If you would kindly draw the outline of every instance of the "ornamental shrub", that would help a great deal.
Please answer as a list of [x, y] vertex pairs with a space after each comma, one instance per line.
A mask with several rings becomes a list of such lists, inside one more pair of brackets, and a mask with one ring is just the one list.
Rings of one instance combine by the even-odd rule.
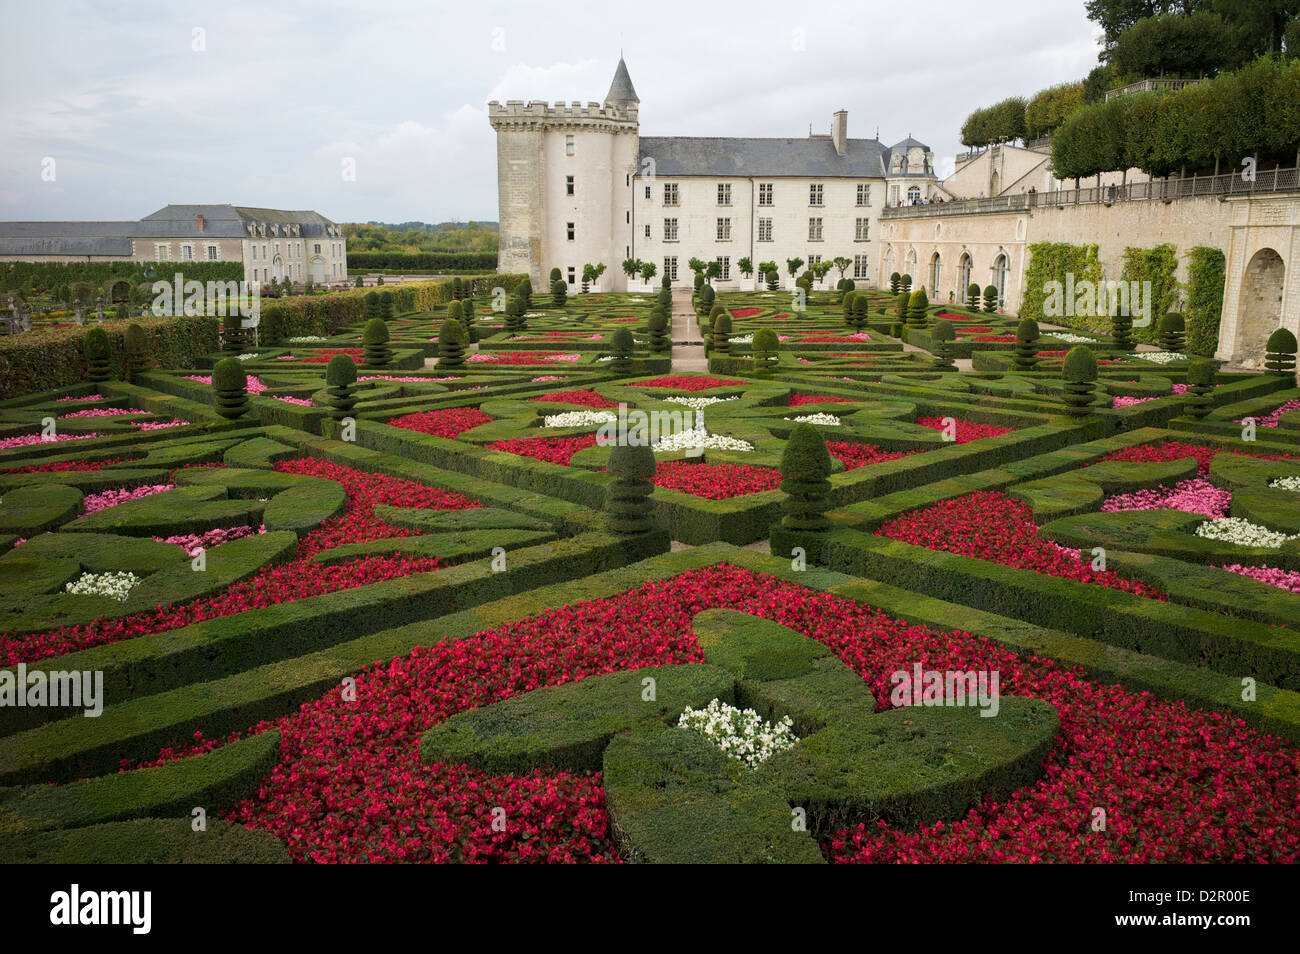
[[465, 364], [464, 354], [467, 336], [459, 320], [449, 317], [444, 319], [439, 330], [438, 341], [438, 358], [437, 367], [459, 367]]
[[890, 327], [890, 336], [897, 338], [903, 338], [904, 328], [902, 323], [898, 322], [893, 322]]
[[978, 283], [970, 283], [966, 290], [966, 307], [971, 310], [975, 311], [979, 311], [981, 307], [981, 292]]
[[869, 299], [864, 295], [856, 295], [853, 305], [853, 315], [850, 322], [856, 331], [861, 331], [868, 325], [868, 319]]
[[910, 293], [912, 289], [913, 280], [911, 275], [904, 273], [900, 279], [900, 292]]
[[1294, 377], [1296, 369], [1297, 339], [1293, 333], [1284, 328], [1278, 328], [1271, 334], [1266, 343], [1265, 366], [1268, 371], [1275, 374]]
[[248, 412], [247, 377], [241, 362], [236, 358], [223, 358], [215, 364], [212, 377], [212, 386], [215, 397], [215, 410], [221, 417], [232, 420], [240, 417]]
[[1098, 363], [1092, 351], [1087, 346], [1077, 345], [1067, 353], [1062, 369], [1064, 392], [1065, 413], [1070, 416], [1080, 417], [1089, 415], [1092, 411], [1093, 393], [1098, 376]]
[[335, 355], [327, 364], [325, 374], [327, 389], [327, 403], [331, 418], [336, 421], [340, 421], [349, 416], [356, 405], [355, 383], [357, 379], [356, 365], [348, 355]]
[[109, 381], [111, 374], [110, 349], [107, 333], [99, 326], [88, 330], [84, 340], [84, 350], [86, 359], [89, 366], [89, 379], [93, 382], [100, 382]]
[[1204, 359], [1190, 362], [1185, 380], [1189, 387], [1185, 400], [1188, 413], [1199, 420], [1207, 416], [1213, 404], [1211, 395], [1214, 389], [1215, 377], [1215, 364], [1212, 360]]
[[698, 294], [705, 285], [705, 279], [702, 273], [697, 272], [694, 276], [693, 290], [695, 294]]
[[929, 304], [927, 294], [923, 288], [910, 293], [907, 311], [907, 323], [909, 327], [923, 328], [927, 325], [926, 317]]
[[390, 291], [385, 291], [380, 296], [380, 312], [379, 317], [385, 321], [389, 321], [393, 319], [394, 315], [394, 308], [393, 293]]
[[724, 355], [729, 353], [729, 337], [732, 329], [731, 314], [724, 309], [724, 310], [711, 320], [712, 349]]
[[366, 364], [375, 367], [383, 367], [388, 365], [392, 358], [392, 352], [388, 345], [389, 339], [389, 331], [386, 322], [381, 319], [372, 319], [365, 324], [363, 331], [363, 351]]
[[1036, 321], [1027, 317], [1020, 321], [1016, 329], [1016, 343], [1014, 351], [1014, 364], [1018, 371], [1034, 371], [1040, 360], [1038, 356], [1038, 341], [1040, 337], [1040, 330]]
[[242, 317], [237, 313], [226, 315], [223, 321], [223, 335], [222, 352], [237, 355], [245, 352], [246, 341], [242, 321]]
[[842, 313], [847, 324], [853, 324], [852, 320], [854, 313], [854, 300], [858, 297], [856, 293], [850, 290], [845, 292], [842, 298]]
[[999, 297], [997, 287], [991, 284], [984, 288], [983, 303], [983, 311], [987, 313], [992, 313], [997, 311]]
[[714, 305], [716, 294], [712, 286], [707, 284], [699, 289], [697, 299], [701, 307], [707, 311]]
[[1186, 323], [1183, 315], [1176, 312], [1169, 312], [1162, 316], [1158, 324], [1159, 343], [1162, 349], [1170, 352], [1181, 353], [1187, 344], [1185, 335]]
[[653, 479], [656, 469], [654, 454], [649, 444], [618, 442], [611, 450], [605, 471], [614, 479], [606, 486], [604, 502], [608, 527], [611, 532], [621, 534], [635, 534], [647, 532], [654, 528], [652, 517], [654, 506], [651, 497], [654, 491]]
[[1111, 334], [1113, 346], [1116, 350], [1131, 352], [1135, 350], [1136, 346], [1132, 331], [1132, 317], [1128, 314], [1117, 313], [1111, 317]]
[[562, 271], [557, 267], [555, 267], [550, 270], [549, 280], [552, 286], [553, 286], [555, 282], [562, 280]]
[[655, 353], [663, 353], [669, 351], [671, 347], [671, 339], [668, 326], [668, 317], [657, 304], [652, 310], [649, 321], [650, 343], [650, 350]]
[[753, 373], [759, 375], [766, 375], [772, 373], [780, 347], [777, 333], [772, 328], [761, 328], [755, 333], [752, 345], [753, 365]]
[[662, 306], [666, 313], [670, 314], [672, 307], [672, 293], [670, 287], [664, 285], [657, 294], [658, 303]]
[[672, 286], [671, 280], [669, 275], [666, 270], [661, 280], [661, 290], [671, 290]]
[[127, 327], [124, 338], [126, 354], [127, 380], [134, 381], [137, 376], [147, 370], [149, 361], [148, 356], [148, 336], [140, 325], [133, 323]]
[[825, 440], [813, 424], [801, 423], [796, 425], [787, 441], [780, 463], [782, 478], [779, 489], [787, 495], [782, 504], [782, 525], [785, 529], [817, 533], [828, 531], [832, 522], [824, 515], [830, 507], [829, 493], [831, 485], [828, 479], [832, 469], [831, 457]]
[[551, 292], [554, 306], [562, 308], [566, 306], [567, 302], [567, 284], [562, 280], [558, 279], [551, 282]]
[[765, 276], [767, 290], [773, 292], [778, 290], [780, 279], [779, 272], [774, 269], [766, 271]]
[[531, 306], [531, 297], [533, 293], [533, 289], [529, 278], [525, 277], [517, 287], [515, 294], [522, 299], [523, 305], [520, 315], [526, 312]]
[[908, 308], [910, 302], [910, 293], [904, 291], [900, 291], [896, 299], [894, 309], [896, 315], [906, 321]]
[[365, 308], [365, 318], [368, 320], [381, 317], [380, 295], [377, 291], [371, 290], [364, 296]]
[[935, 369], [942, 371], [948, 371], [955, 370], [953, 342], [957, 339], [955, 329], [951, 322], [945, 319], [939, 319], [932, 331], [931, 338], [936, 343], [935, 356]]
[[611, 336], [611, 353], [614, 359], [610, 364], [611, 368], [619, 374], [629, 374], [632, 369], [632, 360], [635, 350], [635, 341], [631, 332], [626, 328], [620, 328]]
[[900, 291], [901, 285], [901, 277], [899, 272], [895, 271], [889, 275], [889, 288], [892, 295], [897, 296]]

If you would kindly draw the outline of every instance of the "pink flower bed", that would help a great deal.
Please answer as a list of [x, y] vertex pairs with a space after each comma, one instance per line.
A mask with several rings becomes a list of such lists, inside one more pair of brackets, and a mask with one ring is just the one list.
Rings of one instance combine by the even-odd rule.
[[55, 402], [72, 402], [99, 401], [106, 399], [99, 393], [80, 397], [70, 396], [57, 398]]
[[1101, 512], [1112, 512], [1166, 509], [1178, 510], [1202, 515], [1209, 518], [1228, 517], [1232, 498], [1232, 492], [1218, 488], [1202, 477], [1180, 481], [1171, 488], [1162, 485], [1156, 488], [1114, 495], [1104, 501], [1100, 508]]
[[[258, 395], [269, 388], [255, 375], [247, 375], [246, 391], [249, 395]], [[185, 379], [207, 384], [211, 384], [212, 379], [211, 375], [186, 375]]]
[[577, 362], [582, 357], [578, 354], [553, 354], [545, 352], [477, 352], [468, 356], [466, 360], [472, 363], [481, 364], [506, 365], [537, 365], [541, 364]]
[[[189, 556], [195, 556], [200, 549], [206, 550], [237, 539], [252, 535], [254, 531], [251, 525], [227, 528], [218, 528], [201, 533], [184, 534], [165, 537], [155, 536], [154, 540], [181, 546]], [[259, 527], [256, 533], [265, 533], [265, 527]]]
[[1235, 564], [1219, 567], [1225, 570], [1249, 577], [1259, 582], [1295, 593], [1300, 593], [1300, 571], [1290, 571], [1278, 568], [1247, 566]]
[[149, 431], [165, 429], [189, 425], [190, 422], [179, 418], [175, 418], [169, 421], [135, 422], [129, 422], [142, 431]]
[[173, 489], [173, 484], [145, 485], [130, 489], [112, 489], [92, 494], [87, 494], [84, 498], [83, 502], [85, 513], [93, 513], [132, 500], [138, 499], [158, 493]]
[[0, 449], [5, 449], [29, 446], [37, 444], [87, 439], [98, 437], [97, 433], [93, 433], [71, 435], [65, 434], [58, 434], [51, 437], [45, 437], [40, 434], [19, 435], [0, 439]]
[[[1260, 417], [1255, 418], [1257, 426], [1262, 427], [1273, 428], [1279, 426], [1279, 422], [1281, 415], [1300, 409], [1300, 399], [1294, 399], [1287, 402], [1265, 415]], [[1235, 423], [1243, 423], [1240, 420]]]
[[58, 419], [68, 419], [94, 417], [105, 417], [112, 416], [146, 414], [151, 412], [139, 409], [95, 408], [89, 408], [69, 413], [60, 415]]
[[742, 319], [754, 316], [762, 313], [762, 309], [756, 308], [744, 308], [734, 310], [730, 313], [734, 319]]
[[457, 435], [493, 420], [476, 408], [466, 407], [464, 408], [447, 408], [409, 414], [389, 420], [387, 423], [393, 426], [446, 439], [455, 439]]
[[299, 398], [291, 396], [274, 396], [274, 399], [286, 403], [298, 406], [309, 407], [313, 406], [313, 402], [309, 399]]
[[563, 377], [554, 375], [546, 375], [544, 376], [535, 377], [530, 379], [530, 383], [538, 383], [560, 381], [565, 379]]
[[1017, 340], [1014, 334], [986, 334], [974, 336], [971, 340], [977, 342], [1013, 343]]
[[789, 407], [796, 407], [810, 404], [825, 403], [856, 403], [856, 399], [834, 396], [792, 394], [789, 399], [788, 404]]
[[681, 390], [694, 392], [724, 387], [745, 385], [745, 382], [737, 380], [685, 375], [675, 375], [656, 378], [632, 383], [631, 387]]

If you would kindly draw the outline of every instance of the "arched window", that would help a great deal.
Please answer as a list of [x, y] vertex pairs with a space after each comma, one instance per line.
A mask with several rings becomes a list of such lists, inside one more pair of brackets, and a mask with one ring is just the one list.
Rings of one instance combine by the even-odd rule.
[[907, 200], [909, 204], [918, 204], [921, 198], [921, 189], [917, 186], [913, 186], [908, 189], [907, 196]]
[[915, 287], [917, 268], [917, 256], [914, 249], [908, 253], [907, 265], [905, 274], [912, 279], [913, 287]]
[[973, 264], [969, 253], [963, 253], [959, 262], [959, 290], [960, 296], [964, 299], [966, 291], [971, 283]]
[[1005, 302], [1006, 282], [1008, 267], [1008, 262], [1005, 254], [1000, 254], [995, 261], [994, 266], [994, 284], [997, 290], [997, 303], [999, 308], [1005, 308]]
[[934, 301], [938, 301], [941, 269], [941, 258], [937, 251], [932, 255], [930, 270], [930, 298]]

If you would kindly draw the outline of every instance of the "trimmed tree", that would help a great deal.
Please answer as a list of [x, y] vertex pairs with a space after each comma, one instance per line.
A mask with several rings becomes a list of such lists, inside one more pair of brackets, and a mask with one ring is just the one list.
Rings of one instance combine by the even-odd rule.
[[1016, 369], [1022, 371], [1033, 371], [1041, 360], [1038, 356], [1038, 343], [1040, 336], [1040, 330], [1037, 322], [1030, 318], [1024, 318], [1019, 323], [1016, 329], [1016, 342], [1014, 352], [1014, 361]]
[[774, 269], [770, 269], [765, 272], [766, 287], [769, 292], [774, 292], [779, 289], [780, 279], [779, 272]]
[[93, 382], [101, 382], [108, 381], [111, 376], [111, 365], [109, 340], [105, 331], [99, 327], [93, 327], [87, 333], [84, 340], [84, 352], [89, 368], [89, 380]]
[[996, 285], [989, 284], [985, 287], [983, 298], [983, 311], [987, 313], [997, 312], [999, 295]]
[[846, 324], [852, 325], [854, 313], [854, 300], [859, 296], [853, 291], [849, 290], [844, 293], [841, 301], [842, 311]]
[[385, 321], [389, 321], [393, 319], [394, 315], [394, 310], [393, 293], [390, 291], [385, 291], [380, 296], [380, 312], [379, 317]]
[[779, 488], [787, 496], [782, 504], [782, 525], [785, 529], [816, 533], [828, 531], [832, 524], [825, 514], [830, 507], [829, 492], [832, 487], [828, 478], [832, 470], [832, 460], [825, 440], [813, 424], [799, 423], [792, 431], [784, 449], [780, 464], [782, 479]]
[[654, 506], [651, 498], [654, 491], [653, 479], [656, 469], [654, 454], [649, 444], [635, 444], [620, 442], [611, 448], [606, 471], [613, 479], [606, 487], [604, 503], [609, 531], [619, 534], [640, 534], [655, 529], [652, 517]]
[[1111, 335], [1113, 347], [1117, 350], [1131, 352], [1135, 350], [1136, 346], [1132, 331], [1132, 317], [1128, 314], [1118, 312], [1111, 316]]
[[907, 311], [907, 325], [914, 328], [925, 328], [927, 323], [928, 297], [923, 288], [910, 293]]
[[669, 351], [671, 347], [671, 339], [668, 328], [668, 319], [662, 308], [656, 304], [652, 310], [649, 318], [650, 350], [655, 353], [663, 353]]
[[936, 345], [935, 354], [935, 369], [942, 371], [948, 371], [955, 370], [953, 342], [957, 339], [955, 329], [951, 322], [945, 319], [940, 319], [933, 328], [931, 336]]
[[705, 284], [698, 290], [697, 299], [700, 307], [707, 312], [714, 304], [716, 296], [715, 291], [711, 285]]
[[614, 359], [610, 364], [612, 370], [620, 374], [629, 374], [632, 370], [632, 361], [635, 351], [635, 341], [631, 332], [626, 328], [619, 328], [611, 337], [611, 353]]
[[724, 310], [711, 321], [711, 334], [714, 351], [724, 355], [729, 353], [729, 341], [732, 325], [730, 313]]
[[899, 294], [901, 286], [901, 276], [899, 272], [895, 271], [889, 275], [889, 287], [891, 295], [897, 296]]
[[553, 287], [555, 282], [562, 280], [562, 274], [560, 268], [555, 267], [551, 269], [549, 276], [549, 280]]
[[1294, 377], [1296, 370], [1297, 340], [1295, 334], [1284, 328], [1278, 328], [1271, 334], [1266, 343], [1265, 366], [1270, 373]]
[[335, 355], [326, 366], [325, 376], [327, 387], [327, 403], [330, 416], [336, 422], [350, 416], [357, 403], [355, 384], [357, 377], [356, 365], [348, 355]]
[[901, 290], [896, 297], [894, 308], [895, 314], [899, 317], [905, 319], [907, 318], [908, 307], [910, 303], [910, 293]]
[[1170, 312], [1162, 316], [1158, 324], [1158, 336], [1161, 347], [1168, 352], [1181, 353], [1186, 345], [1186, 325], [1185, 318], [1181, 313]]
[[900, 292], [911, 293], [913, 282], [912, 276], [906, 272], [900, 279]]
[[242, 317], [237, 313], [226, 315], [223, 321], [223, 334], [222, 351], [228, 354], [238, 355], [244, 352], [245, 346], [245, 337], [242, 325]]
[[1215, 363], [1211, 360], [1203, 359], [1190, 362], [1185, 379], [1189, 387], [1185, 399], [1188, 413], [1198, 419], [1206, 417], [1213, 406], [1212, 394], [1215, 384]]
[[755, 333], [752, 345], [753, 371], [754, 375], [767, 375], [772, 373], [779, 350], [779, 337], [772, 328], [761, 328]]
[[363, 331], [363, 351], [365, 364], [375, 367], [385, 367], [391, 362], [392, 352], [388, 345], [390, 335], [386, 322], [381, 319], [372, 319], [365, 324]]
[[851, 321], [852, 325], [856, 331], [861, 331], [865, 329], [868, 323], [869, 311], [869, 298], [864, 294], [860, 295], [855, 295], [853, 306], [853, 315]]
[[465, 362], [465, 346], [467, 342], [467, 336], [459, 320], [449, 317], [444, 319], [440, 328], [438, 338], [438, 356], [437, 367], [462, 367]]
[[249, 409], [247, 390], [247, 377], [241, 362], [236, 358], [223, 358], [216, 363], [213, 370], [212, 383], [215, 399], [214, 403], [216, 411], [221, 417], [232, 420], [243, 416]]
[[367, 320], [378, 318], [381, 316], [380, 307], [380, 297], [377, 291], [371, 290], [364, 296], [365, 308], [364, 313]]
[[149, 363], [148, 352], [148, 336], [142, 327], [132, 322], [127, 328], [124, 335], [126, 354], [127, 380], [134, 382], [135, 378], [146, 371]]
[[551, 292], [554, 306], [562, 308], [566, 306], [567, 302], [567, 286], [565, 282], [557, 279], [551, 283]]
[[1067, 416], [1082, 417], [1092, 413], [1093, 394], [1098, 376], [1098, 362], [1090, 348], [1078, 344], [1068, 352], [1063, 363], [1062, 371], [1065, 409]]
[[975, 311], [979, 311], [981, 306], [981, 295], [980, 288], [977, 283], [970, 283], [966, 290], [966, 307], [971, 310]]

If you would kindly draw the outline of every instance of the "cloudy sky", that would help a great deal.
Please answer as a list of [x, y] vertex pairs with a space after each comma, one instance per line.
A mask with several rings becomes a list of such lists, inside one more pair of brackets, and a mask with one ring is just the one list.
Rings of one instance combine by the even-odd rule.
[[[811, 8], [765, 0], [612, 4], [584, 0], [468, 3], [322, 0], [201, 3], [184, 0], [2, 0], [0, 34], [7, 39], [0, 75], [0, 220], [136, 219], [168, 203], [225, 203], [318, 211], [337, 221], [497, 219], [494, 136], [485, 117], [491, 99], [602, 100], [622, 49], [641, 102], [641, 134], [791, 136], [828, 132], [833, 110], [848, 109], [850, 137], [879, 135], [888, 144], [911, 134], [934, 148], [942, 172], [952, 164], [962, 119], [973, 107], [1083, 76], [1096, 62], [1098, 30], [1084, 17], [1083, 0], [932, 0], [923, 4], [824, 1]], [[353, 162], [355, 179], [344, 178], [344, 160]]]

